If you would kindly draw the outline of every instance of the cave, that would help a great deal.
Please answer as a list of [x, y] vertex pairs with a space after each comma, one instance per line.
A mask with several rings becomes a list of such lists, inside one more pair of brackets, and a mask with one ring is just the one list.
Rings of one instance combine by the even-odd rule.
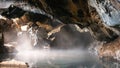
[[120, 22], [119, 18], [120, 16], [119, 12], [120, 8], [120, 0], [1, 0], [0, 3], [0, 68], [119, 68], [120, 66], [120, 26]]

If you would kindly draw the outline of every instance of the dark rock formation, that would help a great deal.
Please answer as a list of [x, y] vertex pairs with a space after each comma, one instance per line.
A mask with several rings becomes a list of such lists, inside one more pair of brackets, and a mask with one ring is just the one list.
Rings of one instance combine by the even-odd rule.
[[7, 53], [7, 49], [4, 45], [4, 38], [2, 32], [0, 35], [1, 35], [0, 40], [0, 53]]
[[42, 1], [34, 0], [28, 0], [28, 4], [29, 3], [34, 6], [40, 8], [40, 9], [45, 11], [46, 13], [50, 14], [54, 17], [57, 18], [64, 23], [68, 24], [72, 23], [73, 24], [77, 24], [82, 28], [86, 27], [87, 28], [88, 28], [94, 37], [97, 37], [95, 38], [101, 41], [105, 41], [109, 42], [112, 41], [118, 37], [118, 35], [113, 31], [107, 27], [103, 24], [104, 22], [104, 20], [103, 22], [100, 15], [99, 17], [99, 15], [95, 8], [90, 6], [88, 3], [90, 2], [86, 0], [82, 1], [83, 0], [69, 0], [63, 1], [59, 0], [55, 1], [57, 0], [40, 0]]
[[0, 26], [0, 53], [7, 53], [8, 52], [6, 47], [4, 45], [4, 40], [3, 29], [1, 28], [1, 24]]
[[[19, 5], [14, 4], [12, 5], [7, 9], [0, 14], [5, 17], [6, 17], [8, 21], [12, 21], [10, 23], [6, 23], [6, 20], [1, 20], [0, 24], [5, 26], [0, 27], [5, 30], [10, 30], [6, 28], [11, 28], [12, 24], [11, 26], [12, 23], [15, 27], [12, 28], [18, 28], [18, 30], [20, 26], [23, 25], [29, 24], [29, 27], [33, 27], [36, 30], [38, 30], [38, 34], [41, 33], [43, 34], [39, 35], [40, 36], [41, 36], [43, 40], [49, 41], [51, 40], [47, 38], [47, 34], [62, 24], [75, 24], [79, 26], [81, 28], [87, 28], [93, 37], [99, 41], [104, 41], [108, 43], [104, 44], [105, 45], [110, 45], [110, 43], [117, 43], [116, 40], [119, 36], [110, 26], [114, 27], [116, 30], [116, 32], [119, 28], [119, 8], [119, 1], [115, 0], [63, 0], [65, 1], [61, 0], [23, 0], [23, 2], [27, 3], [27, 5], [30, 5], [27, 8], [31, 8], [26, 10], [26, 4], [24, 4], [21, 8], [21, 4]], [[17, 22], [13, 22], [17, 24], [13, 24], [12, 20], [10, 20], [14, 18], [18, 18]], [[71, 33], [72, 31], [68, 30], [71, 28], [67, 28], [66, 32], [67, 32]], [[55, 40], [52, 41], [56, 41], [56, 38]], [[108, 46], [104, 47], [107, 48], [107, 47]], [[67, 34], [70, 35], [72, 34]], [[118, 44], [113, 44], [116, 45]], [[117, 25], [118, 27], [116, 27]], [[65, 28], [64, 26], [63, 28]], [[69, 35], [68, 37], [70, 37]]]
[[81, 32], [81, 33], [77, 30], [73, 24], [68, 24], [70, 25], [66, 25], [60, 28], [62, 29], [58, 32], [52, 35], [55, 39], [51, 42], [51, 46], [52, 44], [51, 48], [65, 49], [69, 49], [72, 48], [70, 49], [78, 48], [79, 50], [79, 48], [83, 49], [81, 48], [86, 49], [87, 49], [93, 41], [93, 39], [89, 32]]

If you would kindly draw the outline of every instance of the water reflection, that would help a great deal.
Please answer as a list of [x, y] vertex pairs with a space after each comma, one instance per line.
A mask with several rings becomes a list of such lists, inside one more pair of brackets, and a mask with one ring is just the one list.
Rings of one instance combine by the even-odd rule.
[[22, 51], [17, 53], [4, 54], [0, 54], [0, 58], [5, 61], [6, 60], [11, 60], [15, 59], [13, 60], [23, 61], [27, 63], [28, 63], [29, 67], [32, 68], [120, 68], [120, 64], [119, 61], [115, 61], [114, 59], [109, 58], [99, 59], [98, 56], [91, 54], [87, 51], [79, 50], [81, 49], [77, 50], [79, 49], [71, 50], [54, 50], [46, 49], [43, 49], [39, 50], [30, 50], [24, 51], [20, 50]]
[[103, 68], [103, 66], [97, 57], [92, 55], [85, 51], [74, 49], [76, 50], [50, 50], [42, 49], [44, 50], [39, 50], [23, 51], [19, 52], [15, 57], [15, 59], [23, 61], [28, 63], [30, 66], [30, 67], [34, 68], [32, 67], [37, 68]]

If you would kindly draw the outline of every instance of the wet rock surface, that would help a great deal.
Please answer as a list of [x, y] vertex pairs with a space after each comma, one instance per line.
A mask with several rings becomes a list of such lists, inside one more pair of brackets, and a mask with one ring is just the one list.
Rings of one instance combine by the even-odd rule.
[[119, 38], [114, 41], [110, 43], [107, 43], [103, 45], [102, 46], [99, 51], [99, 56], [104, 57], [114, 57], [114, 59], [119, 60], [119, 53], [120, 55], [119, 51], [120, 47], [119, 44], [120, 46], [119, 40], [120, 42], [120, 38]]

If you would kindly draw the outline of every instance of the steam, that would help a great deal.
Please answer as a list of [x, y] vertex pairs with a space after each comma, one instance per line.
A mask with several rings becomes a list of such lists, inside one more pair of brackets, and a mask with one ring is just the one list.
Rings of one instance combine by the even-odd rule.
[[19, 34], [17, 36], [19, 37], [17, 38], [18, 46], [16, 48], [18, 51], [19, 53], [22, 49], [24, 51], [28, 50], [32, 50], [33, 49], [36, 44], [37, 46], [38, 39], [37, 34], [37, 30], [36, 30], [31, 27], [30, 26], [30, 29], [28, 25], [25, 25], [21, 26], [21, 31], [17, 33]]
[[[57, 44], [56, 45], [53, 49], [46, 48], [48, 49], [42, 48], [38, 49], [34, 48], [37, 44], [38, 42], [38, 38], [37, 34], [38, 30], [36, 30], [32, 27], [29, 28], [28, 25], [21, 25], [23, 26], [19, 26], [21, 27], [21, 31], [18, 31], [17, 33], [16, 44], [15, 49], [18, 51], [16, 55], [15, 54], [13, 59], [23, 61], [29, 64], [31, 68], [35, 66], [39, 66], [37, 67], [43, 66], [43, 67], [47, 65], [50, 66], [54, 67], [61, 65], [65, 65], [63, 64], [69, 65], [73, 63], [75, 63], [76, 64], [81, 62], [81, 64], [84, 60], [89, 61], [96, 62], [96, 60], [89, 60], [90, 55], [87, 51], [82, 49], [81, 46], [85, 46], [88, 45], [83, 43], [87, 42], [86, 43], [92, 39], [83, 39], [84, 38], [86, 38], [86, 36], [90, 37], [86, 34], [88, 33], [79, 33], [74, 26], [75, 25], [69, 25], [69, 26], [67, 25], [63, 27], [62, 28], [59, 33], [58, 31], [56, 34], [58, 36], [56, 37], [58, 41], [56, 41]], [[47, 42], [41, 43], [41, 41], [39, 41], [39, 45], [45, 46]], [[69, 29], [71, 30], [66, 31], [66, 29], [70, 28]], [[83, 37], [82, 38], [82, 41], [81, 38], [77, 38], [79, 37]], [[60, 49], [56, 49], [57, 48], [62, 48]], [[10, 36], [9, 34], [8, 39]], [[74, 33], [72, 32], [73, 30], [74, 32]], [[55, 41], [53, 42], [55, 43]], [[69, 34], [70, 33], [72, 34]], [[10, 45], [10, 42], [9, 43]], [[75, 44], [76, 43], [78, 44]], [[68, 50], [65, 50], [66, 49]]]
[[17, 47], [15, 48], [19, 51], [18, 52], [22, 50], [27, 50], [32, 49], [32, 43], [30, 42], [32, 42], [28, 36], [28, 34], [26, 32], [22, 32], [18, 37], [17, 41], [18, 43]]
[[91, 58], [90, 60], [89, 59], [89, 57], [91, 57], [86, 51], [78, 50], [79, 49], [71, 50], [48, 50], [45, 49], [41, 50], [37, 50], [25, 51], [21, 51], [16, 55], [15, 59], [20, 60], [21, 60], [28, 63], [30, 65], [34, 67], [35, 66], [39, 66], [37, 67], [41, 66], [39, 67], [44, 66], [46, 66], [53, 65], [53, 66], [65, 64], [78, 63], [85, 61], [84, 60], [88, 61], [94, 61], [94, 62], [96, 61]]
[[[14, 22], [16, 26], [16, 33], [12, 33], [13, 36], [12, 37], [10, 32], [6, 33], [7, 35], [4, 36], [7, 38], [4, 40], [8, 43], [4, 45], [11, 47], [12, 46], [17, 50], [17, 54], [15, 50], [14, 52], [16, 53], [13, 58], [13, 59], [23, 61], [29, 64], [31, 68], [33, 67], [38, 68], [43, 66], [43, 68], [47, 68], [45, 66], [57, 68], [62, 65], [66, 65], [70, 66], [72, 64], [77, 64], [79, 68], [79, 64], [78, 63], [86, 62], [89, 61], [97, 63], [96, 62], [96, 57], [90, 55], [87, 50], [84, 50], [93, 40], [89, 33], [88, 32], [82, 33], [76, 30], [78, 29], [79, 31], [79, 28], [76, 29], [74, 25], [66, 25], [61, 27], [54, 31], [52, 34], [47, 33], [49, 34], [47, 35], [53, 35], [55, 38], [55, 40], [52, 40], [51, 49], [49, 47], [45, 47], [47, 45], [51, 45], [46, 42], [45, 41], [41, 36], [40, 38], [40, 33], [37, 32], [40, 30], [33, 28], [35, 27], [29, 27], [29, 25], [20, 25], [17, 23], [18, 19], [17, 17], [16, 19], [12, 19]], [[10, 42], [7, 42], [6, 39], [11, 39], [15, 38], [14, 40]], [[41, 48], [35, 48], [36, 45]], [[56, 32], [54, 35], [53, 33], [55, 32]], [[39, 67], [34, 67], [37, 66]], [[42, 45], [43, 47], [41, 47]], [[41, 32], [42, 34], [42, 31]], [[39, 39], [41, 40], [38, 40]], [[89, 59], [90, 58], [92, 59]]]
[[79, 29], [75, 27], [77, 26], [71, 24], [70, 25], [66, 25], [62, 27], [60, 31], [55, 34], [56, 39], [54, 41], [53, 46], [55, 46], [55, 48], [68, 49], [72, 49], [76, 48], [83, 49], [81, 48], [86, 49], [87, 49], [87, 48], [90, 44], [91, 43], [93, 42], [93, 38], [91, 36], [89, 32], [80, 32], [76, 29]]
[[[31, 67], [37, 66], [39, 67], [44, 66], [42, 67], [52, 65], [52, 67], [54, 67], [65, 64], [70, 65], [68, 64], [83, 62], [84, 60], [89, 61], [97, 62], [94, 60], [89, 60], [90, 54], [86, 51], [88, 50], [82, 50], [81, 46], [83, 46], [86, 44], [82, 44], [86, 42], [85, 40], [83, 43], [83, 41], [75, 37], [82, 36], [84, 36], [84, 34], [82, 35], [78, 35], [79, 33], [74, 35], [74, 37], [71, 36], [73, 35], [68, 34], [69, 32], [68, 33], [65, 31], [66, 29], [65, 27], [69, 26], [67, 25], [68, 26], [63, 27], [60, 32], [59, 32], [55, 35], [58, 35], [57, 40], [59, 40], [55, 43], [57, 43], [55, 47], [53, 47], [54, 49], [48, 49], [50, 48], [44, 49], [46, 48], [36, 49], [34, 47], [35, 45], [33, 44], [38, 43], [38, 38], [36, 34], [37, 34], [37, 29], [35, 33], [32, 28], [32, 27], [28, 29], [28, 31], [27, 29], [28, 34], [24, 34], [24, 32], [25, 31], [21, 31], [23, 32], [23, 34], [19, 34], [21, 35], [17, 40], [21, 43], [18, 43], [18, 45], [17, 49], [19, 49], [17, 54], [14, 59], [19, 60], [21, 60], [28, 63], [30, 66]], [[71, 30], [72, 28], [74, 32], [77, 29], [72, 25], [70, 25], [69, 27]], [[31, 38], [35, 38], [33, 39], [37, 41], [33, 43], [30, 42], [33, 42], [29, 39]], [[22, 30], [25, 30], [26, 30], [25, 27], [27, 26], [21, 26]], [[42, 46], [46, 45], [46, 43], [39, 43], [39, 45], [43, 45]], [[63, 48], [61, 49], [56, 49], [57, 48]], [[25, 40], [24, 43], [23, 42], [22, 44], [23, 40]], [[66, 44], [65, 42], [64, 40], [66, 40]], [[88, 38], [87, 41], [89, 41]], [[26, 36], [28, 35], [29, 37]], [[79, 43], [77, 44], [74, 43]], [[65, 50], [66, 49], [68, 50]]]

